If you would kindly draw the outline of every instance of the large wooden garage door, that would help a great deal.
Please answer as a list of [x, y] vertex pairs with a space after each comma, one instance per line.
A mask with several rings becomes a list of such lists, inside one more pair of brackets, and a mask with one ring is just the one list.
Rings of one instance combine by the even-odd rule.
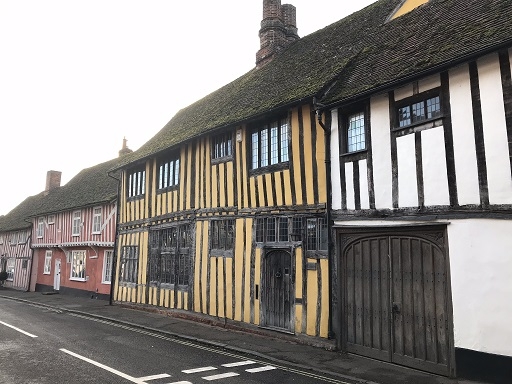
[[345, 338], [344, 343], [347, 351], [427, 371], [446, 375], [450, 374], [451, 328], [449, 324], [449, 299], [446, 256], [443, 250], [443, 231], [429, 236], [408, 234], [398, 235], [390, 234], [349, 236], [342, 251], [342, 259], [344, 274], [344, 304]]

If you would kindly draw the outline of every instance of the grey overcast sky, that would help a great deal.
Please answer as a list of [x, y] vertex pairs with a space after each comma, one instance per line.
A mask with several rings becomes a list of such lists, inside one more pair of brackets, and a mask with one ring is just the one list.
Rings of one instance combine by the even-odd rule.
[[[6, 214], [26, 198], [44, 190], [47, 170], [61, 170], [63, 185], [81, 170], [116, 157], [125, 136], [131, 149], [136, 150], [162, 128], [177, 111], [235, 79], [253, 68], [259, 44], [258, 33], [262, 16], [262, 0], [199, 0], [191, 1], [155, 0], [0, 0], [0, 152], [1, 176], [0, 215]], [[292, 0], [281, 2], [296, 5], [299, 36], [303, 37], [336, 21], [370, 4], [376, 0]]]

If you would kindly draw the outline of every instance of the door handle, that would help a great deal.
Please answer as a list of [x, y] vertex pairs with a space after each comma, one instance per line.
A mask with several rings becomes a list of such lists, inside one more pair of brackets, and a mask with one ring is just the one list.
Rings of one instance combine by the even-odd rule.
[[393, 315], [394, 314], [400, 314], [401, 310], [400, 312], [400, 305], [397, 303], [393, 303], [392, 308]]

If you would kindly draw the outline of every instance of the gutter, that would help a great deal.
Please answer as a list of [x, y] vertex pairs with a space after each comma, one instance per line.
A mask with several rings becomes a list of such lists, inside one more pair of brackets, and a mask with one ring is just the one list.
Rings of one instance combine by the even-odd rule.
[[332, 232], [332, 227], [331, 223], [332, 219], [332, 193], [331, 170], [331, 152], [330, 148], [331, 144], [331, 126], [330, 115], [326, 115], [326, 119], [328, 119], [327, 126], [322, 122], [322, 111], [323, 105], [317, 101], [316, 97], [313, 97], [313, 104], [318, 122], [324, 131], [326, 178], [327, 201], [326, 214], [326, 218], [328, 229], [327, 235], [328, 237], [328, 252], [329, 272], [328, 276], [329, 288], [329, 304], [330, 308], [329, 312], [328, 333], [328, 338], [330, 339], [334, 338], [333, 327], [333, 307], [332, 309], [333, 273], [334, 258], [333, 252], [334, 246]]
[[110, 173], [114, 171], [108, 171], [107, 175], [112, 178], [118, 182], [118, 186], [116, 206], [117, 207], [116, 218], [116, 224], [114, 244], [114, 248], [112, 260], [111, 282], [109, 300], [109, 305], [112, 306], [113, 304], [113, 297], [115, 284], [117, 276], [116, 275], [117, 256], [118, 238], [118, 231], [120, 216], [120, 206], [119, 206], [121, 190], [121, 180], [115, 177]]

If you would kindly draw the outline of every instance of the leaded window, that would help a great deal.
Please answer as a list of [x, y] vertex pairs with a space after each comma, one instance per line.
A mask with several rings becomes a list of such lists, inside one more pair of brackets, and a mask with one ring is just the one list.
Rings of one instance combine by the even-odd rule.
[[130, 197], [136, 197], [141, 196], [145, 194], [145, 181], [146, 173], [144, 167], [139, 167], [128, 172], [127, 177], [128, 180], [127, 185], [127, 195], [130, 199]]
[[36, 234], [38, 238], [42, 238], [44, 234], [44, 219], [43, 217], [39, 217], [37, 223], [37, 232]]
[[188, 286], [190, 283], [192, 248], [193, 241], [191, 229], [191, 225], [185, 224], [152, 231], [151, 236], [151, 249], [149, 263], [150, 282], [156, 285], [163, 284], [176, 285], [184, 287]]
[[347, 141], [347, 153], [354, 152], [364, 150], [366, 149], [365, 128], [365, 117], [364, 112], [360, 112], [348, 116]]
[[168, 158], [159, 162], [158, 175], [158, 189], [162, 189], [174, 187], [179, 185], [180, 169], [180, 163], [179, 156], [177, 155], [170, 158]]
[[328, 251], [328, 228], [326, 220], [323, 218], [306, 218], [306, 251]]
[[290, 241], [289, 236], [289, 229], [290, 219], [287, 217], [267, 217], [265, 218], [258, 218], [255, 223], [256, 229], [256, 242], [270, 243], [281, 242], [286, 242]]
[[12, 281], [14, 280], [15, 261], [15, 258], [9, 258], [7, 259], [6, 268], [7, 276], [7, 280]]
[[139, 246], [123, 246], [121, 250], [120, 265], [120, 276], [119, 281], [126, 283], [137, 283], [138, 268], [139, 250]]
[[212, 141], [212, 159], [216, 159], [229, 158], [232, 156], [233, 138], [231, 132], [215, 136]]
[[440, 96], [434, 92], [429, 91], [424, 94], [420, 94], [399, 102], [397, 104], [398, 125], [400, 128], [404, 127], [425, 121], [437, 118], [441, 116], [441, 103]]
[[257, 169], [290, 161], [289, 160], [289, 147], [288, 132], [289, 128], [287, 119], [283, 118], [263, 125], [252, 131], [251, 138], [251, 169]]
[[225, 219], [223, 220], [217, 220], [211, 221], [211, 249], [215, 251], [232, 251], [234, 247], [235, 235], [235, 219]]

